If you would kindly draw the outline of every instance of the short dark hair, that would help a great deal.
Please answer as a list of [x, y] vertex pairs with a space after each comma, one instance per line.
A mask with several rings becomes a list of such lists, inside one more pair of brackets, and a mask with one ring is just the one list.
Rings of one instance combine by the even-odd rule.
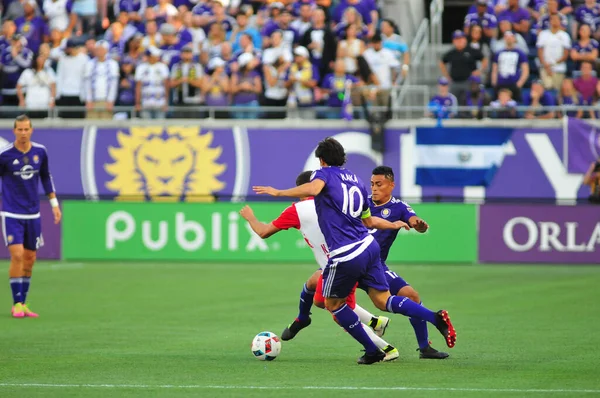
[[313, 172], [314, 171], [308, 170], [310, 171], [305, 171], [299, 174], [297, 178], [296, 179], [296, 186], [299, 186], [304, 184], [310, 182], [311, 176]]
[[338, 141], [331, 137], [326, 137], [323, 141], [319, 142], [318, 146], [315, 152], [315, 156], [320, 159], [329, 166], [343, 166], [346, 162], [346, 156], [345, 151], [343, 147]]
[[382, 41], [382, 37], [381, 33], [377, 32], [378, 33], [375, 33], [371, 39], [371, 43], [381, 43]]
[[17, 116], [14, 121], [14, 127], [12, 128], [16, 128], [18, 122], [24, 122], [29, 121], [30, 127], [32, 127], [31, 119], [25, 114], [23, 114], [18, 116]]
[[372, 175], [382, 175], [387, 179], [392, 182], [394, 182], [394, 173], [392, 168], [387, 166], [379, 166], [375, 168], [374, 168], [372, 172]]

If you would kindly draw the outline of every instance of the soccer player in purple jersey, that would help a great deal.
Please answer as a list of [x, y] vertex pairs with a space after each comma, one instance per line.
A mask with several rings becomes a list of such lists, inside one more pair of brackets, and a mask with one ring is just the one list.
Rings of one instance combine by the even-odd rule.
[[61, 215], [51, 174], [49, 170], [48, 155], [44, 146], [31, 141], [31, 136], [33, 131], [31, 121], [25, 114], [16, 118], [14, 122], [15, 142], [0, 150], [0, 175], [2, 179], [2, 226], [5, 242], [8, 247], [11, 258], [9, 272], [10, 283], [13, 299], [12, 316], [16, 318], [35, 317], [39, 316], [30, 310], [26, 303], [34, 263], [36, 259], [36, 252], [43, 244], [43, 239], [41, 231], [40, 204], [38, 193], [38, 186], [40, 180], [44, 190], [50, 201], [55, 223], [60, 223]]
[[252, 188], [256, 193], [276, 196], [300, 197], [314, 196], [320, 226], [330, 252], [329, 260], [323, 274], [323, 292], [326, 308], [334, 315], [341, 326], [365, 348], [365, 354], [357, 360], [359, 364], [370, 364], [384, 360], [385, 353], [379, 350], [360, 325], [359, 317], [346, 305], [346, 299], [358, 281], [362, 289], [367, 290], [369, 297], [378, 309], [424, 320], [434, 324], [444, 337], [448, 346], [453, 347], [456, 340], [456, 334], [446, 310], [434, 312], [404, 297], [391, 295], [380, 258], [380, 247], [367, 228], [388, 229], [397, 229], [407, 225], [401, 222], [392, 223], [382, 219], [371, 217], [366, 188], [360, 179], [349, 170], [343, 167], [346, 161], [346, 154], [341, 144], [333, 138], [327, 138], [319, 143], [315, 153], [320, 162], [322, 168], [314, 172], [310, 182], [291, 189], [281, 190], [264, 186], [256, 186]]
[[[421, 233], [425, 233], [429, 227], [427, 223], [416, 214], [408, 204], [393, 197], [392, 192], [394, 188], [394, 173], [390, 167], [380, 166], [373, 169], [371, 180], [371, 195], [369, 199], [369, 204], [372, 216], [383, 218], [391, 222], [402, 221], [408, 224], [412, 228]], [[388, 268], [385, 262], [388, 256], [391, 247], [398, 235], [398, 231], [388, 230], [374, 230], [369, 231], [374, 237], [381, 249], [380, 256], [391, 294], [393, 295], [407, 297], [418, 304], [423, 304], [417, 291], [402, 278]], [[430, 345], [426, 320], [410, 317], [410, 322], [413, 327], [419, 345], [420, 359], [446, 359], [450, 354], [438, 351]]]

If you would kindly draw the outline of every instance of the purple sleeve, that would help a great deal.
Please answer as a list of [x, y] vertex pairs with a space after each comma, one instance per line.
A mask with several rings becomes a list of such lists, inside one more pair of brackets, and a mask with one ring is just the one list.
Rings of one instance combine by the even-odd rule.
[[560, 0], [559, 3], [559, 9], [561, 9], [567, 7], [572, 7], [572, 5], [571, 0]]
[[335, 9], [333, 15], [333, 19], [336, 23], [340, 23], [342, 19], [344, 11], [345, 11], [348, 6], [345, 2], [341, 2]]
[[520, 22], [524, 20], [528, 20], [530, 19], [530, 15], [528, 11], [522, 8], [520, 8], [519, 11], [519, 13], [516, 19], [517, 21], [515, 22]]
[[298, 30], [294, 28], [290, 28], [293, 32], [294, 36], [293, 41], [294, 44], [297, 44], [300, 40], [300, 34]]
[[[373, 22], [370, 11], [365, 8], [362, 8], [362, 12], [363, 11], [361, 14], [363, 18], [363, 23], [367, 25], [371, 24]], [[359, 11], [360, 13], [360, 10]]]
[[528, 63], [528, 58], [526, 54], [523, 51], [519, 50], [519, 64]]
[[319, 169], [315, 171], [314, 171], [311, 176], [310, 181], [315, 181], [313, 180], [318, 179], [322, 180], [326, 186], [328, 181], [328, 176], [324, 169]]
[[402, 201], [398, 203], [398, 208], [400, 209], [400, 213], [399, 220], [404, 221], [402, 222], [408, 223], [409, 219], [412, 217], [417, 215], [414, 211], [410, 205]]
[[42, 32], [42, 36], [49, 36], [50, 34], [50, 32], [49, 27], [47, 23], [41, 19], [40, 20], [40, 25]]
[[498, 24], [498, 22], [496, 16], [492, 15], [490, 15], [488, 19], [489, 22], [487, 27], [490, 28], [497, 28]]
[[498, 61], [499, 55], [502, 51], [498, 52], [493, 55], [492, 61], [493, 63], [497, 63]]
[[73, 6], [73, 2], [72, 0], [68, 0], [66, 4], [66, 10], [69, 15], [70, 13], [71, 15]]
[[594, 39], [592, 39], [591, 42], [591, 44], [594, 49], [598, 49], [599, 47], [599, 42]]
[[356, 77], [352, 75], [347, 75], [347, 79], [348, 79], [354, 84], [358, 83], [359, 81], [360, 80]]
[[331, 89], [331, 79], [332, 75], [330, 74], [328, 74], [324, 79], [321, 86], [325, 89]]
[[276, 30], [277, 26], [277, 25], [271, 22], [268, 22], [263, 28], [261, 32], [261, 35], [265, 37], [270, 37], [272, 33]]
[[40, 177], [43, 188], [46, 195], [48, 195], [55, 192], [55, 190], [51, 174], [50, 174], [48, 158], [47, 151], [44, 151], [45, 155], [43, 157], [40, 167]]

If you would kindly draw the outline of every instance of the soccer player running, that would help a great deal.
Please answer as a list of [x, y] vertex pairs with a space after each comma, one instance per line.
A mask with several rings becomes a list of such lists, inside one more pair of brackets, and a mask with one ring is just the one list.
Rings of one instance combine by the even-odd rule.
[[40, 204], [38, 192], [38, 185], [41, 180], [44, 191], [50, 200], [55, 223], [59, 223], [61, 219], [61, 212], [59, 208], [52, 177], [49, 170], [48, 155], [44, 146], [31, 141], [31, 137], [33, 130], [31, 121], [25, 114], [16, 118], [14, 122], [15, 142], [0, 150], [0, 175], [2, 179], [2, 226], [5, 242], [8, 247], [11, 257], [9, 275], [13, 299], [12, 314], [13, 318], [38, 317], [38, 315], [30, 310], [27, 304], [27, 298], [29, 290], [33, 266], [36, 259], [36, 252], [43, 244], [43, 239], [41, 231]]
[[302, 197], [314, 196], [319, 224], [330, 251], [330, 256], [323, 274], [323, 290], [326, 308], [335, 316], [339, 324], [356, 340], [365, 348], [365, 354], [357, 360], [359, 364], [370, 364], [381, 361], [385, 358], [385, 353], [376, 346], [362, 327], [357, 327], [360, 323], [358, 316], [346, 305], [346, 298], [352, 291], [357, 281], [366, 290], [372, 301], [378, 309], [424, 320], [435, 325], [445, 339], [448, 346], [453, 347], [456, 340], [456, 333], [446, 310], [441, 310], [436, 313], [412, 301], [406, 297], [391, 295], [380, 258], [380, 247], [366, 228], [389, 229], [399, 229], [404, 223], [392, 223], [371, 216], [366, 188], [356, 175], [342, 166], [346, 163], [346, 154], [341, 144], [333, 138], [327, 138], [319, 143], [315, 155], [319, 159], [322, 168], [314, 172], [310, 182], [294, 188], [281, 190], [265, 186], [252, 187], [256, 193], [275, 196]]
[[[283, 230], [287, 230], [291, 228], [298, 229], [311, 249], [319, 266], [318, 270], [314, 272], [304, 285], [300, 296], [298, 317], [281, 333], [281, 339], [285, 341], [293, 339], [299, 331], [311, 324], [310, 312], [318, 283], [323, 269], [326, 266], [329, 254], [325, 240], [319, 226], [314, 200], [312, 197], [306, 197], [295, 203], [284, 210], [279, 217], [268, 224], [259, 221], [254, 214], [250, 206], [246, 206], [239, 212], [249, 224], [253, 231], [264, 240]], [[365, 309], [356, 304], [354, 291], [347, 298], [347, 305], [358, 315], [367, 333], [376, 345], [386, 353], [385, 361], [390, 361], [399, 358], [399, 353], [396, 348], [381, 338], [389, 322], [389, 318], [375, 316]], [[312, 171], [304, 171], [296, 179], [297, 186], [310, 182]]]
[[[425, 233], [429, 227], [427, 223], [416, 214], [408, 204], [391, 196], [394, 188], [394, 174], [392, 168], [385, 166], [379, 166], [372, 171], [371, 182], [371, 196], [369, 200], [369, 204], [372, 216], [381, 217], [391, 222], [398, 221], [405, 221], [412, 228], [421, 233]], [[390, 271], [385, 262], [388, 256], [391, 247], [398, 235], [398, 231], [373, 229], [369, 231], [374, 237], [380, 247], [380, 256], [391, 295], [407, 297], [418, 304], [423, 304], [417, 291], [402, 278], [394, 272]], [[438, 351], [430, 346], [427, 324], [425, 320], [411, 317], [410, 322], [415, 332], [420, 352], [420, 359], [446, 359], [450, 354]]]

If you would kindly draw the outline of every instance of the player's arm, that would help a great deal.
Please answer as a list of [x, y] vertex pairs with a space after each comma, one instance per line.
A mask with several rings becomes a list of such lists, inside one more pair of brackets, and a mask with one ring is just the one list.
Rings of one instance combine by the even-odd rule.
[[62, 217], [61, 211], [60, 210], [55, 188], [51, 174], [49, 169], [49, 165], [47, 153], [46, 153], [42, 160], [40, 167], [40, 178], [44, 191], [49, 199], [54, 217], [55, 224], [59, 223]]
[[276, 227], [273, 223], [267, 224], [259, 221], [254, 214], [250, 206], [244, 206], [240, 211], [240, 215], [248, 222], [252, 230], [259, 236], [263, 239], [266, 239], [278, 232], [282, 230]]
[[370, 229], [391, 230], [395, 230], [404, 229], [409, 230], [410, 226], [402, 221], [390, 222], [381, 218], [372, 216], [369, 208], [362, 214], [362, 221], [365, 226]]
[[325, 182], [317, 177], [310, 182], [304, 184], [293, 188], [282, 190], [277, 189], [269, 186], [254, 186], [253, 189], [255, 193], [259, 194], [266, 194], [272, 196], [282, 196], [289, 197], [304, 198], [318, 195], [322, 191], [325, 186]]

